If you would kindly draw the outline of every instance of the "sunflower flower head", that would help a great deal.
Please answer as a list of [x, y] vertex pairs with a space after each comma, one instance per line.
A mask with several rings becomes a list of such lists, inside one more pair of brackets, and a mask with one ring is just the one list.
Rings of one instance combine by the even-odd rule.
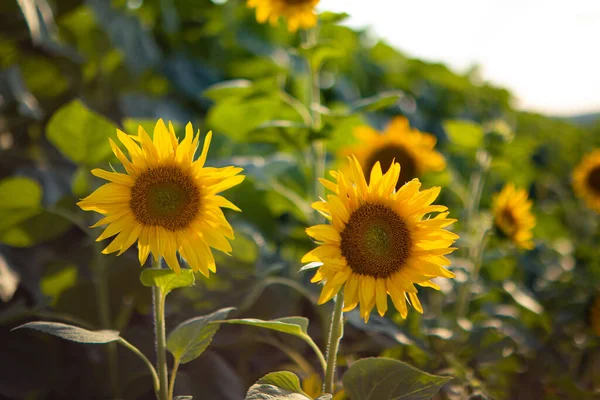
[[276, 25], [280, 17], [283, 17], [287, 22], [288, 29], [291, 33], [297, 31], [299, 27], [306, 29], [310, 28], [316, 25], [317, 21], [317, 17], [315, 9], [320, 0], [247, 0], [247, 6], [251, 8], [256, 8], [256, 18], [259, 23], [264, 23], [268, 21], [271, 25]]
[[446, 255], [456, 250], [451, 246], [459, 235], [443, 229], [456, 221], [448, 218], [447, 206], [431, 205], [441, 191], [439, 187], [420, 191], [421, 183], [416, 178], [396, 190], [396, 185], [401, 172], [400, 164], [393, 161], [386, 173], [382, 172], [381, 164], [377, 161], [371, 171], [368, 184], [357, 158], [351, 155], [349, 173], [331, 171], [333, 181], [321, 179], [322, 184], [332, 192], [324, 200], [313, 203], [313, 207], [328, 219], [330, 223], [309, 227], [306, 232], [320, 245], [303, 257], [302, 262], [318, 262], [322, 263], [312, 279], [313, 283], [324, 283], [318, 304], [326, 303], [343, 288], [345, 301], [344, 311], [350, 311], [360, 304], [360, 314], [366, 323], [374, 306], [383, 317], [387, 309], [389, 295], [403, 319], [408, 315], [407, 298], [415, 309], [422, 313], [423, 309], [417, 295], [417, 286], [440, 289], [431, 279], [438, 277], [454, 278], [454, 274], [443, 267], [451, 264]]
[[389, 123], [384, 132], [380, 132], [368, 126], [361, 126], [355, 129], [355, 135], [360, 142], [355, 146], [341, 150], [342, 155], [354, 154], [357, 158], [367, 177], [367, 182], [369, 182], [371, 171], [378, 161], [384, 173], [388, 170], [394, 161], [401, 165], [401, 171], [396, 187], [398, 189], [407, 182], [429, 171], [442, 171], [446, 166], [445, 160], [441, 154], [435, 150], [437, 140], [434, 135], [423, 133], [415, 129], [411, 129], [408, 120], [404, 117], [396, 117]]
[[532, 203], [528, 198], [527, 192], [523, 189], [516, 189], [513, 184], [508, 184], [493, 198], [493, 206], [494, 222], [500, 233], [508, 238], [518, 247], [522, 249], [531, 249], [535, 246], [532, 240], [533, 235], [532, 230], [536, 223], [535, 218], [531, 211]]
[[156, 261], [163, 257], [171, 269], [179, 274], [180, 268], [177, 253], [186, 260], [192, 269], [208, 276], [210, 271], [215, 272], [216, 268], [211, 247], [226, 253], [232, 251], [228, 239], [234, 239], [233, 230], [222, 212], [221, 207], [240, 211], [235, 205], [217, 194], [242, 182], [244, 178], [240, 173], [242, 168], [232, 167], [216, 168], [204, 167], [212, 135], [210, 131], [206, 136], [201, 154], [195, 161], [194, 157], [199, 143], [199, 134], [194, 134], [191, 123], [186, 126], [185, 138], [179, 143], [171, 122], [168, 128], [162, 120], [157, 120], [152, 139], [140, 125], [137, 137], [117, 130], [118, 138], [127, 151], [128, 156], [110, 139], [110, 144], [115, 155], [123, 165], [125, 173], [111, 172], [100, 169], [91, 170], [93, 175], [109, 181], [77, 204], [84, 210], [97, 212], [105, 216], [92, 227], [108, 225], [97, 241], [116, 236], [104, 250], [104, 254], [118, 252], [119, 256], [137, 241], [140, 265], [144, 265], [151, 252]]
[[588, 207], [600, 213], [600, 149], [596, 149], [585, 156], [573, 172], [573, 185], [575, 193], [580, 197], [584, 199]]

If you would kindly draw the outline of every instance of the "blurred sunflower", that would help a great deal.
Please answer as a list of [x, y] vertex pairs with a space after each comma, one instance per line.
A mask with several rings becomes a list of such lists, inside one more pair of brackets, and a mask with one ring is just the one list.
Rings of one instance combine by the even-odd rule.
[[368, 126], [361, 126], [355, 129], [355, 135], [360, 143], [355, 146], [343, 149], [341, 153], [347, 155], [354, 154], [359, 161], [369, 181], [370, 172], [378, 161], [381, 165], [383, 172], [387, 171], [394, 160], [401, 165], [401, 173], [395, 188], [398, 189], [405, 183], [428, 171], [441, 171], [447, 166], [442, 155], [434, 149], [437, 141], [435, 136], [410, 128], [408, 120], [403, 117], [396, 117], [388, 125], [383, 134]]
[[[313, 399], [318, 398], [322, 394], [323, 384], [322, 380], [319, 374], [313, 373], [306, 378], [302, 381], [302, 390]], [[344, 390], [342, 389], [333, 396], [331, 400], [342, 400], [346, 398]]]
[[534, 215], [531, 212], [532, 203], [528, 198], [527, 192], [523, 189], [516, 189], [513, 184], [508, 184], [493, 198], [493, 206], [494, 222], [498, 229], [512, 241], [518, 247], [524, 249], [531, 249], [535, 246], [532, 240], [533, 235], [532, 230], [536, 223]]
[[574, 189], [577, 195], [585, 200], [588, 206], [595, 211], [600, 212], [600, 149], [596, 149], [585, 156], [573, 172], [573, 183]]
[[197, 149], [199, 136], [194, 134], [191, 124], [187, 124], [185, 138], [179, 143], [171, 123], [168, 130], [163, 121], [159, 120], [155, 126], [152, 140], [140, 125], [137, 136], [130, 136], [118, 130], [118, 137], [129, 153], [130, 160], [115, 143], [109, 139], [113, 152], [123, 165], [127, 173], [110, 172], [100, 169], [93, 169], [91, 174], [111, 182], [102, 186], [77, 204], [84, 210], [101, 213], [106, 216], [91, 227], [108, 225], [97, 241], [118, 235], [102, 252], [106, 254], [117, 252], [119, 256], [138, 240], [139, 261], [143, 265], [151, 251], [155, 260], [164, 257], [169, 267], [176, 272], [180, 271], [177, 252], [186, 260], [194, 271], [199, 271], [207, 276], [216, 269], [211, 247], [227, 253], [232, 251], [228, 239], [234, 239], [234, 234], [220, 207], [224, 207], [240, 211], [235, 205], [217, 194], [242, 182], [245, 177], [237, 174], [243, 169], [231, 166], [220, 168], [204, 167], [212, 134], [207, 134], [200, 157], [194, 162], [194, 156]]
[[592, 299], [590, 306], [588, 310], [588, 320], [591, 327], [594, 333], [598, 336], [600, 336], [600, 295], [598, 295]]
[[317, 17], [315, 9], [320, 0], [247, 0], [247, 7], [256, 8], [256, 18], [259, 23], [264, 23], [268, 20], [272, 25], [276, 25], [279, 17], [283, 17], [287, 22], [289, 32], [295, 32], [300, 27], [306, 29], [315, 26], [317, 22]]
[[[368, 185], [357, 157], [349, 157], [351, 171], [347, 176], [339, 170], [330, 172], [336, 182], [321, 179], [322, 184], [335, 193], [327, 196], [327, 201], [314, 202], [312, 206], [330, 220], [331, 224], [316, 225], [307, 229], [307, 233], [319, 243], [319, 247], [304, 255], [302, 262], [323, 262], [311, 282], [325, 282], [318, 303], [325, 303], [337, 294], [344, 285], [345, 311], [351, 310], [360, 304], [360, 315], [366, 322], [375, 304], [380, 315], [384, 315], [387, 309], [387, 295], [389, 294], [396, 308], [404, 319], [407, 315], [406, 293], [414, 309], [423, 312], [414, 284], [425, 287], [440, 288], [430, 280], [436, 277], [454, 278], [453, 273], [445, 269], [451, 262], [444, 256], [456, 250], [451, 245], [459, 236], [443, 229], [457, 220], [447, 218], [447, 206], [431, 205], [441, 191], [439, 187], [419, 191], [421, 185], [418, 179], [413, 179], [396, 191], [396, 184], [402, 168], [395, 162], [384, 175], [380, 163], [376, 162], [371, 172]], [[439, 213], [434, 218], [422, 219], [429, 213]]]

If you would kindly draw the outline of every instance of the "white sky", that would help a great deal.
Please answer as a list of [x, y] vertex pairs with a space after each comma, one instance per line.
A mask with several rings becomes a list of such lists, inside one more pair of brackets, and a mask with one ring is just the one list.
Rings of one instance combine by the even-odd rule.
[[319, 9], [349, 13], [351, 17], [348, 24], [354, 27], [369, 27], [376, 36], [384, 39], [408, 55], [426, 60], [443, 62], [456, 71], [463, 72], [476, 63], [480, 65], [484, 79], [510, 89], [517, 99], [517, 107], [555, 115], [567, 115], [600, 111], [600, 0], [321, 0]]

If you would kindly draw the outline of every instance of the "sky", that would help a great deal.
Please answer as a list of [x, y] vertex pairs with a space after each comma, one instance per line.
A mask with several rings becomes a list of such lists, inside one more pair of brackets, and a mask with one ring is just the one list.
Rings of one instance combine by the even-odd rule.
[[475, 64], [480, 66], [483, 78], [492, 83], [509, 89], [516, 97], [516, 106], [520, 109], [564, 116], [600, 111], [600, 0], [405, 0], [321, 0], [319, 9], [348, 13], [352, 16], [346, 23], [352, 27], [367, 28], [376, 36], [382, 38], [409, 56], [444, 63], [457, 72], [464, 72]]

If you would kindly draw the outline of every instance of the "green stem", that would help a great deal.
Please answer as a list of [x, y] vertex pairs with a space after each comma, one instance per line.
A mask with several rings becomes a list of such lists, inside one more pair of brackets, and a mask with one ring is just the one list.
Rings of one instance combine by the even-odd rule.
[[159, 378], [155, 369], [152, 364], [144, 354], [140, 352], [137, 348], [121, 337], [118, 342], [136, 354], [145, 364], [149, 368], [152, 378], [153, 382], [153, 386], [156, 393], [158, 394], [160, 385]]
[[343, 292], [341, 289], [336, 296], [334, 308], [331, 321], [328, 344], [327, 351], [327, 361], [324, 385], [324, 393], [332, 394], [334, 393], [335, 379], [335, 372], [337, 356], [339, 348], [339, 344], [343, 334], [343, 309], [344, 303]]
[[[100, 324], [102, 329], [112, 329], [113, 325], [111, 320], [110, 309], [110, 299], [108, 283], [106, 259], [101, 250], [100, 245], [96, 243], [94, 251], [95, 256], [94, 269], [95, 278], [94, 281]], [[112, 395], [116, 397], [120, 397], [118, 394], [118, 371], [117, 348], [116, 343], [109, 343], [106, 348], [108, 364], [109, 384]]]
[[174, 361], [174, 364], [172, 369], [170, 382], [169, 385], [169, 400], [172, 400], [174, 396], [174, 386], [177, 372], [180, 364], [180, 360], [176, 357]]
[[[159, 287], [153, 286], [152, 288], [154, 311], [155, 334], [157, 357], [157, 367], [159, 382], [159, 390], [157, 393], [158, 400], [168, 400], [168, 376], [166, 354], [166, 340], [165, 317], [165, 304], [166, 294], [163, 293]], [[160, 268], [161, 261], [159, 258], [159, 261], [154, 263], [153, 267]]]

